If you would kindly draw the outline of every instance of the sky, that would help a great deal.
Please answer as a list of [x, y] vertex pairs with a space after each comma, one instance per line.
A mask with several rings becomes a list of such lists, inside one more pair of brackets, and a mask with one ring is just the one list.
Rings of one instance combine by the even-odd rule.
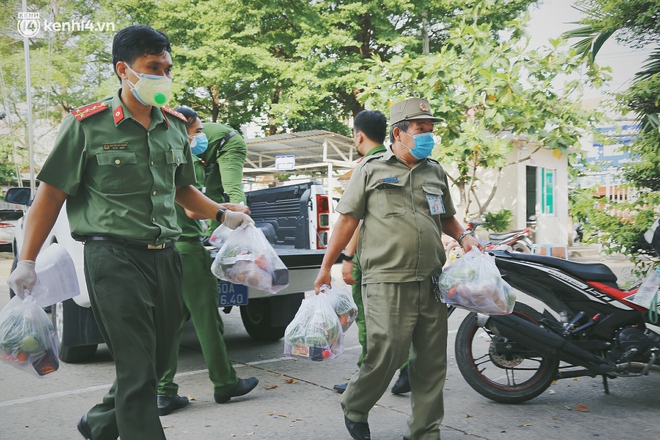
[[[572, 0], [544, 0], [539, 5], [530, 7], [531, 20], [528, 25], [531, 36], [531, 47], [535, 48], [547, 44], [548, 39], [557, 37], [562, 33], [580, 26], [571, 23], [579, 21], [583, 17], [580, 12], [570, 6], [576, 2]], [[595, 61], [602, 66], [609, 66], [613, 69], [611, 73], [612, 79], [604, 89], [611, 92], [622, 91], [629, 87], [634, 74], [639, 71], [644, 61], [651, 52], [651, 47], [640, 50], [636, 50], [617, 44], [612, 36], [600, 50]], [[585, 98], [595, 98], [601, 96], [600, 91], [592, 90], [585, 93]], [[571, 40], [571, 44], [578, 40]]]

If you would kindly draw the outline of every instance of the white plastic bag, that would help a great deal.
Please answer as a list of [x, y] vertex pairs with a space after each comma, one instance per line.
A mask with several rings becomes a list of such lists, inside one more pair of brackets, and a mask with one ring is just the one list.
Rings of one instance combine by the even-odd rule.
[[289, 282], [288, 270], [268, 241], [261, 230], [252, 224], [248, 224], [247, 226], [233, 230], [216, 256], [211, 268], [212, 273], [217, 277], [230, 282], [247, 286], [274, 294], [288, 286]]
[[59, 368], [57, 336], [51, 321], [45, 312], [36, 302], [32, 295], [27, 295], [23, 301], [17, 295], [10, 300], [0, 312], [0, 360], [23, 371], [29, 372], [39, 377], [54, 372]]
[[445, 268], [439, 278], [438, 285], [444, 303], [457, 306], [474, 312], [492, 315], [503, 315], [512, 313], [515, 303], [515, 295], [508, 283], [502, 280], [500, 273], [496, 266], [494, 257], [486, 253], [482, 253], [478, 248], [474, 247], [458, 260]]
[[658, 320], [658, 312], [660, 311], [660, 307], [658, 304], [658, 297], [660, 293], [660, 268], [657, 268], [649, 274], [649, 275], [640, 286], [635, 294], [630, 297], [626, 298], [632, 302], [642, 306], [649, 310], [649, 319], [652, 324], [657, 324]]
[[358, 312], [357, 306], [353, 298], [350, 286], [342, 283], [334, 282], [333, 278], [332, 286], [322, 285], [320, 291], [326, 293], [335, 312], [339, 319], [343, 332], [346, 332], [353, 322], [356, 320]]
[[284, 355], [291, 357], [319, 361], [326, 359], [333, 359], [343, 353], [343, 333], [341, 325], [326, 293], [320, 293], [311, 297], [304, 299], [294, 318], [285, 330], [284, 339]]
[[227, 239], [233, 230], [221, 224], [215, 229], [210, 237], [209, 242], [210, 244], [219, 249], [221, 249]]

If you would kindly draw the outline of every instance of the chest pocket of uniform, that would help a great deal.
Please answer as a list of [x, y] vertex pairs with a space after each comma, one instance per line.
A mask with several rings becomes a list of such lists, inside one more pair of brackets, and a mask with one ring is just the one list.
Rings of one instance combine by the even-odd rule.
[[401, 216], [405, 214], [406, 211], [404, 202], [405, 192], [403, 185], [399, 183], [382, 183], [376, 186], [377, 211], [381, 217], [385, 218]]
[[98, 172], [93, 178], [102, 192], [118, 194], [127, 192], [134, 187], [134, 182], [131, 176], [134, 175], [134, 167], [137, 162], [137, 158], [135, 152], [125, 151], [113, 151], [111, 152], [105, 152], [97, 154], [96, 158], [98, 166]]
[[444, 193], [444, 189], [439, 186], [435, 185], [423, 184], [422, 189], [426, 199], [428, 206], [431, 215], [438, 215], [446, 213], [446, 209], [442, 197]]
[[165, 159], [167, 164], [178, 166], [179, 165], [187, 163], [186, 157], [183, 150], [177, 150], [171, 149], [165, 153]]

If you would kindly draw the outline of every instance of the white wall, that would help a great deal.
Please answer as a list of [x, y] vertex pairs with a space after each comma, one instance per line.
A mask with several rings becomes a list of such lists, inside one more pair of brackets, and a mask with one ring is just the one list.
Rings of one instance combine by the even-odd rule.
[[[510, 230], [524, 229], [527, 225], [526, 210], [526, 166], [537, 167], [537, 205], [535, 209], [537, 218], [535, 243], [568, 244], [568, 164], [566, 155], [556, 158], [550, 150], [542, 149], [529, 156], [536, 148], [519, 146], [507, 156], [509, 165], [503, 168], [497, 187], [495, 196], [486, 211], [497, 211], [503, 208], [512, 211]], [[554, 191], [555, 211], [553, 215], [541, 215], [540, 184], [539, 168], [550, 168], [556, 170]], [[496, 181], [497, 173], [493, 170], [488, 170], [478, 176], [482, 183], [477, 192], [480, 200], [485, 200]], [[457, 189], [452, 186], [452, 196], [457, 211], [461, 213], [460, 199]], [[456, 166], [443, 164], [449, 175], [455, 175]], [[472, 213], [476, 212], [476, 205], [472, 205]]]

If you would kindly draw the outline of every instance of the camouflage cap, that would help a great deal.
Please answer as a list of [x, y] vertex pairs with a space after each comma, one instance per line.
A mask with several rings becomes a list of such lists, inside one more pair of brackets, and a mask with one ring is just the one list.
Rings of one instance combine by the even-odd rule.
[[390, 109], [390, 126], [405, 120], [429, 119], [434, 122], [442, 121], [441, 119], [433, 116], [428, 102], [426, 99], [418, 98], [408, 98], [393, 105]]

